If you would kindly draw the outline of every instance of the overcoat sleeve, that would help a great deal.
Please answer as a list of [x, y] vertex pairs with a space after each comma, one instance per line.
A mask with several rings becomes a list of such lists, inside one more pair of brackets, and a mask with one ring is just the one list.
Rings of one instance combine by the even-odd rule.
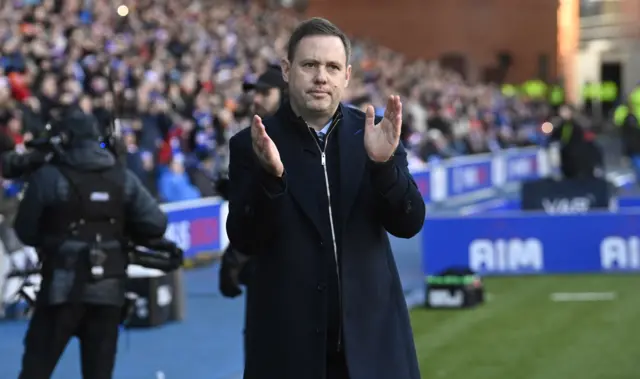
[[230, 139], [229, 188], [229, 212], [226, 225], [227, 233], [231, 244], [244, 254], [252, 255], [260, 252], [262, 248], [274, 234], [274, 223], [268, 221], [278, 209], [278, 205], [287, 193], [286, 173], [281, 179], [271, 175], [261, 168], [252, 149], [250, 137], [248, 130], [239, 133]]
[[378, 213], [382, 223], [386, 230], [393, 235], [400, 238], [411, 238], [421, 231], [425, 217], [425, 206], [424, 201], [408, 168], [407, 154], [401, 142], [392, 159], [385, 163], [380, 164], [371, 162], [371, 178], [374, 189], [379, 195]]

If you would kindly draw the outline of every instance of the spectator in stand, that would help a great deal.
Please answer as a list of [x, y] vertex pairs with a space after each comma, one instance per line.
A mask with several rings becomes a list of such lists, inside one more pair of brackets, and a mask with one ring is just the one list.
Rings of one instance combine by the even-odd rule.
[[441, 135], [449, 140], [453, 140], [453, 135], [452, 126], [447, 117], [445, 117], [443, 109], [438, 105], [434, 105], [431, 112], [429, 112], [432, 116], [428, 119], [427, 124], [429, 130], [436, 130], [440, 131]]
[[242, 85], [245, 92], [252, 92], [252, 105], [251, 109], [252, 113], [263, 117], [267, 117], [274, 114], [286, 98], [286, 84], [283, 79], [281, 68], [275, 65], [269, 67], [266, 72], [261, 75], [256, 82], [246, 82]]
[[143, 156], [144, 152], [140, 151], [136, 140], [136, 136], [132, 129], [128, 127], [124, 127], [122, 132], [123, 136], [123, 140], [126, 148], [127, 154], [126, 160], [127, 168], [137, 175], [140, 179], [146, 176], [145, 169], [143, 163]]
[[445, 159], [453, 157], [457, 155], [455, 151], [451, 148], [449, 140], [442, 133], [439, 129], [432, 129], [427, 132], [427, 138], [421, 149], [420, 156], [425, 161], [429, 161]]
[[182, 155], [176, 153], [173, 157], [168, 169], [161, 174], [158, 187], [159, 189], [160, 198], [167, 202], [175, 202], [196, 199], [200, 197], [200, 193], [196, 187], [190, 183], [189, 179], [185, 171], [184, 164], [184, 159]]
[[[196, 0], [132, 1], [127, 17], [119, 17], [109, 0], [75, 1], [22, 1], [4, 2], [0, 15], [0, 57], [0, 127], [6, 127], [8, 120], [20, 110], [24, 133], [38, 137], [45, 133], [45, 125], [59, 113], [62, 105], [82, 101], [93, 113], [103, 133], [107, 130], [114, 115], [131, 125], [135, 145], [143, 162], [142, 181], [154, 192], [158, 176], [167, 169], [172, 158], [171, 142], [178, 136], [186, 170], [191, 178], [196, 174], [201, 192], [208, 195], [202, 176], [215, 179], [219, 170], [225, 171], [228, 153], [227, 141], [235, 133], [248, 125], [254, 112], [266, 112], [267, 102], [279, 103], [259, 90], [253, 98], [254, 111], [248, 106], [242, 83], [251, 82], [286, 55], [286, 38], [299, 21], [293, 14], [274, 7], [264, 8], [256, 2], [221, 1], [208, 9]], [[435, 62], [408, 61], [398, 53], [366, 41], [353, 41], [353, 75], [343, 100], [360, 108], [372, 103], [380, 115], [388, 94], [399, 93], [406, 97], [406, 127], [401, 138], [415, 149], [407, 154], [418, 156], [426, 137], [427, 128], [440, 130], [457, 153], [472, 154], [490, 151], [487, 145], [495, 146], [496, 135], [510, 135], [510, 145], [519, 146], [536, 142], [536, 131], [545, 113], [534, 112], [528, 99], [516, 97], [505, 100], [495, 86], [465, 83], [459, 74], [445, 69]], [[487, 112], [511, 115], [481, 129], [473, 129], [466, 126]], [[477, 148], [459, 149], [461, 145], [470, 146], [470, 139]]]
[[6, 131], [6, 133], [16, 147], [20, 149], [24, 147], [19, 146], [24, 144], [24, 140], [21, 115], [17, 111], [8, 121]]

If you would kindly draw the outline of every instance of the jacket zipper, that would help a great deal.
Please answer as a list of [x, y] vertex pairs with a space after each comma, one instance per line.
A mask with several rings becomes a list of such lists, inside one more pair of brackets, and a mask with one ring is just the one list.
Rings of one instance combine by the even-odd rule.
[[324, 150], [319, 144], [316, 136], [309, 130], [321, 154], [321, 164], [323, 168], [328, 204], [328, 209], [330, 226], [333, 246], [334, 259], [336, 264], [336, 270], [338, 290], [339, 314], [339, 318], [337, 342], [337, 352], [341, 351], [342, 319], [342, 295], [340, 271], [340, 264], [337, 251], [337, 245], [333, 215], [331, 204], [331, 197], [330, 186], [327, 167], [326, 164], [326, 156], [325, 154], [326, 148], [329, 142], [329, 137], [335, 126], [340, 120], [340, 118], [336, 118], [332, 123], [326, 137], [325, 135]]

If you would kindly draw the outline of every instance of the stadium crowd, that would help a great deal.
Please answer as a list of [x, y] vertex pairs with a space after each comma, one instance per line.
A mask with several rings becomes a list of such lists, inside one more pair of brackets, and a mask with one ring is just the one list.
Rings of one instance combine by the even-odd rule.
[[[211, 8], [196, 0], [137, 0], [117, 9], [108, 0], [2, 0], [0, 8], [0, 127], [3, 150], [23, 147], [23, 143], [46, 133], [45, 126], [61, 104], [77, 103], [105, 131], [118, 118], [127, 148], [127, 164], [161, 201], [170, 202], [214, 195], [211, 179], [226, 168], [228, 138], [249, 123], [252, 112], [252, 94], [243, 92], [243, 83], [255, 81], [258, 75], [285, 55], [287, 38], [299, 20], [292, 12], [280, 9], [265, 9], [249, 1], [221, 1]], [[354, 41], [352, 60], [354, 71], [345, 102], [355, 107], [380, 106], [390, 93], [403, 95], [405, 107], [403, 139], [415, 162], [487, 152], [506, 147], [538, 143], [540, 121], [547, 116], [545, 107], [532, 106], [526, 98], [504, 96], [497, 86], [465, 83], [461, 75], [443, 68], [436, 62], [408, 61], [393, 51], [366, 41]], [[5, 197], [15, 196], [19, 189], [17, 183], [4, 181]]]

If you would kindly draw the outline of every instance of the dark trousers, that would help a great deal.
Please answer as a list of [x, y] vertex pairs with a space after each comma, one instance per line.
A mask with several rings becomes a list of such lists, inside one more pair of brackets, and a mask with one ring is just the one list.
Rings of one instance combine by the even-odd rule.
[[22, 361], [22, 368], [19, 379], [49, 379], [55, 368], [70, 339], [75, 335], [80, 339], [82, 375], [84, 379], [111, 379], [115, 361], [121, 312], [121, 307], [83, 304], [63, 304], [51, 306], [40, 306], [36, 307], [28, 328], [24, 342], [25, 350]]
[[346, 359], [343, 351], [339, 352], [333, 352], [327, 354], [326, 374], [326, 379], [349, 379], [349, 376]]

